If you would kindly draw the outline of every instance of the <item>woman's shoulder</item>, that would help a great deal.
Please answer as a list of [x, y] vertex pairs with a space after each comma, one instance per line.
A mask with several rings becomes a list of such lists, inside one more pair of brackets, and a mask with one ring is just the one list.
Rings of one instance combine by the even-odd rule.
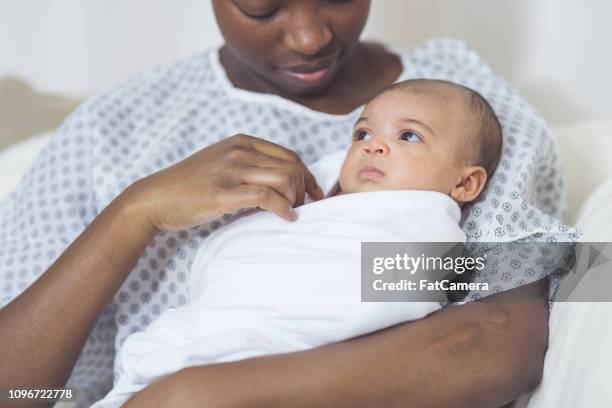
[[114, 88], [95, 95], [87, 99], [56, 131], [53, 140], [55, 146], [71, 144], [75, 139], [82, 139], [93, 159], [91, 172], [98, 172], [101, 176], [123, 165], [127, 170], [136, 168], [137, 160], [144, 162], [146, 156], [154, 153], [165, 140], [176, 136], [187, 126], [195, 126], [193, 112], [204, 109], [211, 110], [215, 99], [215, 75], [210, 68], [210, 50], [200, 54], [181, 59], [175, 62], [155, 67], [135, 76]]
[[[477, 240], [487, 236], [496, 239], [521, 236], [521, 234], [531, 234], [537, 229], [533, 221], [515, 222], [522, 213], [516, 210], [523, 205], [532, 205], [546, 213], [560, 218], [565, 206], [565, 202], [558, 150], [554, 136], [548, 125], [533, 105], [509, 82], [501, 75], [493, 71], [480, 54], [463, 41], [449, 38], [435, 38], [409, 48], [402, 47], [396, 48], [404, 64], [404, 73], [401, 79], [424, 78], [445, 80], [463, 85], [480, 93], [492, 106], [502, 125], [504, 146], [500, 163], [479, 202], [474, 204], [464, 222], [469, 238]], [[506, 212], [512, 209], [513, 213], [509, 216]]]
[[546, 128], [546, 124], [537, 111], [517, 89], [501, 75], [493, 70], [483, 57], [474, 49], [462, 40], [451, 38], [433, 38], [410, 48], [404, 47], [393, 48], [402, 58], [404, 65], [404, 73], [401, 79], [425, 78], [446, 80], [460, 84], [478, 92], [489, 101], [500, 117], [502, 124], [506, 124], [514, 116], [519, 114], [537, 122], [538, 126]]
[[386, 46], [401, 57], [405, 68], [404, 75], [411, 76], [422, 74], [433, 71], [443, 72], [449, 74], [455, 72], [464, 72], [473, 75], [490, 75], [494, 74], [491, 68], [477, 51], [469, 46], [465, 41], [453, 38], [432, 38], [411, 46], [392, 44]]
[[[199, 54], [183, 58], [176, 61], [151, 68], [110, 89], [91, 96], [79, 107], [73, 116], [78, 116], [89, 125], [91, 131], [99, 137], [105, 138], [113, 134], [124, 139], [143, 134], [143, 129], [153, 127], [168, 116], [185, 114], [184, 110], [186, 106], [197, 106], [199, 101], [215, 99], [217, 93], [219, 93], [216, 79], [217, 75], [211, 67], [211, 55], [216, 49], [211, 49]], [[67, 120], [63, 126], [68, 128], [73, 121]]]
[[101, 92], [93, 97], [92, 101], [101, 104], [108, 102], [124, 104], [131, 102], [135, 108], [151, 100], [156, 107], [171, 101], [173, 97], [195, 92], [205, 92], [214, 88], [216, 83], [215, 74], [211, 66], [211, 55], [217, 49], [210, 49], [204, 52], [150, 68], [132, 77], [109, 90]]

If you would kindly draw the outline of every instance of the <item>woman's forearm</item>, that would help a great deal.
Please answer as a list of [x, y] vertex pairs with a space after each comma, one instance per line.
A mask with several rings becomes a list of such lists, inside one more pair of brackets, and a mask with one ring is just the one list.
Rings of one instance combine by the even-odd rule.
[[135, 265], [155, 233], [138, 214], [138, 209], [123, 195], [115, 200], [96, 218], [35, 283], [0, 311], [0, 390], [16, 386], [60, 387], [64, 385], [93, 326], [112, 297]]
[[547, 343], [547, 324], [548, 310], [546, 302], [532, 299], [538, 289], [533, 285], [495, 296], [488, 300], [445, 309], [425, 319], [396, 327], [356, 339], [303, 352], [258, 358], [232, 363], [189, 368], [153, 385], [130, 401], [129, 407], [149, 406], [150, 402], [171, 398], [169, 403], [184, 407], [212, 406], [217, 407], [327, 407], [331, 408], [350, 407], [498, 407], [535, 387], [540, 380]]

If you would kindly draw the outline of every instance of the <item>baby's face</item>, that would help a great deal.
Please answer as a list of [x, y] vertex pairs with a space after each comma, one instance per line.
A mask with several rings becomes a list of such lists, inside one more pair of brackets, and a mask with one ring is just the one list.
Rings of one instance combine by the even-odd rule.
[[354, 128], [352, 145], [343, 164], [340, 176], [340, 186], [343, 193], [350, 193], [385, 190], [400, 190], [407, 189], [432, 190], [447, 194], [452, 190], [461, 174], [462, 165], [458, 159], [459, 145], [465, 138], [460, 137], [466, 128], [466, 109], [454, 99], [447, 99], [440, 95], [423, 93], [413, 94], [399, 90], [394, 90], [381, 95], [368, 104]]

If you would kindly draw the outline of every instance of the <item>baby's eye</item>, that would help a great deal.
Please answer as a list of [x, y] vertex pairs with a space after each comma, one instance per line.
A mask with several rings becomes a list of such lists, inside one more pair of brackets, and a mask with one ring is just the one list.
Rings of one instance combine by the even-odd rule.
[[401, 140], [409, 142], [417, 142], [421, 140], [421, 138], [417, 133], [413, 132], [404, 132], [400, 137]]
[[367, 131], [360, 131], [356, 133], [356, 139], [357, 141], [361, 141], [369, 139], [371, 137]]

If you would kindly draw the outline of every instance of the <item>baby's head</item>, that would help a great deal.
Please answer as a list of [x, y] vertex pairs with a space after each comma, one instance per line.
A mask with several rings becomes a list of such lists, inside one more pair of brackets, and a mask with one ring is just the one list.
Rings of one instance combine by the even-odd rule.
[[489, 103], [478, 93], [462, 86], [444, 81], [419, 79], [406, 81], [396, 84], [372, 100], [366, 107], [354, 128], [353, 142], [342, 167], [339, 183], [342, 194], [371, 191], [412, 189], [437, 191], [449, 195], [461, 206], [477, 198], [497, 165], [501, 154], [502, 134], [500, 123]]

